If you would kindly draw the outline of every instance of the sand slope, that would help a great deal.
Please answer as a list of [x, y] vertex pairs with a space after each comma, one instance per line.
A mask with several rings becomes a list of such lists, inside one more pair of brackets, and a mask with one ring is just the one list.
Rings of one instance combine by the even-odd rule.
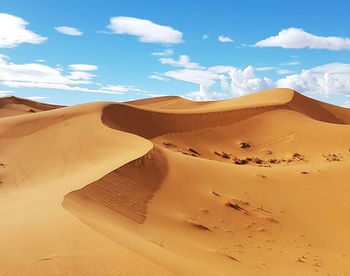
[[62, 107], [62, 106], [55, 105], [42, 103], [22, 98], [15, 97], [13, 96], [8, 96], [6, 97], [0, 98], [0, 118], [18, 115], [33, 113], [55, 109]]
[[92, 103], [0, 119], [1, 184], [0, 189], [0, 241], [6, 250], [0, 250], [0, 274], [97, 275], [164, 275], [168, 274], [191, 275], [350, 275], [350, 240], [348, 236], [350, 204], [348, 199], [350, 194], [350, 110], [316, 101], [289, 89], [274, 89], [235, 99], [213, 102], [194, 102], [177, 97], [165, 97], [121, 103]]

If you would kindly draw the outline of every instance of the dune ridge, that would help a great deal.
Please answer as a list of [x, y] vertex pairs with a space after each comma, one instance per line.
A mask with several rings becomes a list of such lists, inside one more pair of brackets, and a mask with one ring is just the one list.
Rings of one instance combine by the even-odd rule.
[[[252, 107], [244, 107], [250, 99], [248, 95], [243, 102], [244, 97], [240, 98], [238, 107], [234, 106], [228, 109], [225, 102], [224, 108], [218, 108], [216, 103], [207, 103], [207, 108], [202, 110], [189, 110], [185, 111], [173, 110], [168, 110], [164, 111], [155, 109], [147, 109], [147, 106], [135, 106], [124, 104], [112, 104], [105, 107], [102, 114], [102, 119], [103, 123], [110, 127], [139, 135], [148, 139], [168, 133], [189, 131], [211, 127], [228, 125], [268, 111], [277, 110], [289, 110], [298, 112], [314, 119], [329, 123], [346, 124], [350, 122], [349, 110], [339, 107], [328, 108], [332, 105], [319, 104], [320, 102], [307, 98], [296, 92], [288, 89], [282, 90], [270, 90], [261, 92], [253, 95], [264, 102]], [[228, 101], [233, 103], [236, 99]]]
[[[349, 274], [350, 241], [347, 230], [350, 226], [348, 218], [349, 177], [347, 173], [350, 163], [350, 110], [313, 100], [289, 89], [274, 89], [239, 98], [213, 102], [194, 102], [178, 97], [164, 97], [120, 103], [105, 102], [84, 104], [39, 112], [16, 114], [0, 119], [0, 207], [0, 242], [8, 250], [0, 252], [0, 273], [29, 275], [36, 274], [54, 274], [113, 275], [117, 274], [190, 275], [300, 275]], [[16, 105], [28, 104], [18, 99]]]
[[8, 96], [6, 97], [0, 98], [0, 118], [4, 117], [8, 117], [18, 115], [38, 112], [61, 108], [62, 106], [50, 104], [42, 103], [26, 99], [13, 96]]

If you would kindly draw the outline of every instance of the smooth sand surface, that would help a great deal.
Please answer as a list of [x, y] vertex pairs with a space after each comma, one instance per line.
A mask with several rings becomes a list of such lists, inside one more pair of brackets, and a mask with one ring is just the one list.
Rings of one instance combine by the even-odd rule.
[[13, 97], [0, 99], [0, 153], [0, 275], [350, 275], [350, 269], [350, 149], [350, 110], [311, 99], [289, 89], [273, 89], [234, 99], [212, 102], [194, 102], [178, 97], [162, 97], [121, 103], [99, 102], [66, 107], [43, 104]]

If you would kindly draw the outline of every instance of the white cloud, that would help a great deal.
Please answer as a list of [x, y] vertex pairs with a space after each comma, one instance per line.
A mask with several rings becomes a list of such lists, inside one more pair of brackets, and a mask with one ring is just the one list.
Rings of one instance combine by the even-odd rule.
[[177, 67], [184, 67], [189, 69], [198, 68], [204, 68], [200, 66], [199, 65], [198, 63], [190, 62], [190, 58], [186, 55], [181, 55], [177, 61], [171, 58], [161, 58], [159, 59], [162, 64], [168, 64]]
[[74, 80], [81, 81], [81, 83], [89, 83], [91, 79], [95, 77], [96, 75], [89, 72], [81, 71], [73, 71], [66, 77], [70, 79], [70, 80]]
[[350, 101], [348, 100], [345, 101], [343, 106], [347, 108], [350, 108]]
[[336, 64], [327, 64], [322, 66], [316, 67], [306, 70], [302, 70], [302, 72], [298, 74], [289, 75], [282, 79], [279, 79], [276, 83], [276, 87], [285, 87], [293, 89], [299, 92], [314, 94], [328, 95], [331, 94], [342, 94], [350, 97], [350, 64]]
[[41, 59], [38, 59], [34, 61], [38, 62], [43, 63], [47, 60]]
[[281, 65], [291, 66], [298, 65], [301, 63], [298, 61], [291, 61], [293, 62], [282, 63]]
[[204, 38], [204, 40], [208, 38], [208, 35], [204, 34], [202, 37], [203, 40]]
[[82, 32], [75, 28], [66, 26], [58, 26], [60, 27], [55, 27], [55, 29], [56, 31], [61, 33], [64, 34], [74, 36], [82, 36], [83, 34]]
[[9, 81], [3, 81], [2, 84], [11, 87], [16, 87], [16, 88], [21, 87], [25, 87], [44, 88], [51, 89], [66, 90], [71, 91], [88, 92], [93, 93], [112, 94], [124, 94], [116, 91], [112, 91], [100, 89], [93, 89], [84, 87], [67, 85], [68, 84], [54, 83], [37, 82], [33, 82]]
[[350, 74], [350, 64], [334, 63], [329, 63], [331, 64], [327, 64], [320, 66], [312, 68], [312, 72], [317, 73], [321, 73], [340, 74]]
[[10, 58], [7, 56], [3, 54], [0, 54], [0, 63], [4, 63], [8, 61]]
[[9, 90], [0, 90], [0, 97], [4, 97], [12, 95], [14, 92]]
[[[187, 94], [188, 97], [197, 100], [210, 100], [224, 97], [223, 92], [230, 92], [234, 96], [241, 96], [255, 92], [273, 88], [290, 88], [302, 93], [327, 95], [332, 94], [341, 94], [350, 97], [350, 64], [332, 63], [312, 68], [307, 70], [303, 70], [298, 74], [290, 74], [294, 72], [285, 69], [281, 69], [276, 73], [289, 75], [274, 81], [269, 78], [256, 76], [255, 71], [266, 71], [276, 69], [275, 67], [266, 67], [254, 68], [252, 65], [242, 69], [231, 66], [222, 65], [207, 67], [203, 67], [196, 63], [191, 63], [196, 65], [188, 66], [190, 60], [188, 56], [184, 56], [187, 58], [182, 58], [182, 62], [171, 59], [167, 59], [164, 63], [169, 64], [175, 67], [183, 67], [179, 69], [165, 72], [161, 77], [165, 76], [174, 79], [199, 85], [199, 90]], [[219, 88], [218, 92], [213, 90]]]
[[244, 70], [238, 69], [234, 69], [227, 73], [229, 74], [231, 83], [230, 84], [231, 94], [236, 95], [242, 96], [251, 93], [272, 88], [274, 85], [272, 80], [268, 78], [258, 78], [254, 73], [254, 68], [251, 66], [247, 66]]
[[276, 67], [259, 67], [254, 69], [257, 71], [262, 71], [262, 72], [266, 71], [270, 71], [276, 69]]
[[124, 17], [120, 16], [118, 17], [113, 17], [110, 19], [110, 23], [107, 27], [114, 33], [119, 34], [127, 34], [132, 35], [138, 37], [139, 41], [149, 43], [177, 44], [182, 42], [182, 36], [183, 36], [181, 32], [172, 28], [168, 26], [160, 25], [154, 23], [149, 20], [142, 19], [130, 17]]
[[48, 97], [42, 96], [29, 96], [31, 97], [27, 97], [25, 98], [31, 100], [36, 101], [48, 99]]
[[149, 78], [163, 81], [169, 81], [169, 79], [163, 77], [158, 75], [150, 75]]
[[112, 91], [111, 92], [123, 93], [131, 91], [140, 92], [147, 92], [149, 91], [142, 90], [134, 87], [134, 86], [116, 85], [106, 85], [108, 86], [104, 86], [103, 85], [102, 90]]
[[189, 92], [191, 93], [186, 94], [186, 97], [193, 100], [198, 101], [205, 101], [216, 100], [226, 95], [222, 93], [210, 92], [208, 88], [202, 85], [200, 85], [200, 87], [199, 91]]
[[25, 64], [17, 64], [8, 62], [8, 58], [0, 57], [0, 78], [1, 84], [10, 87], [29, 87], [53, 89], [86, 92], [112, 94], [121, 94], [128, 91], [135, 91], [139, 92], [144, 91], [137, 88], [133, 88], [132, 86], [123, 86], [119, 85], [115, 86], [108, 85], [98, 89], [94, 89], [89, 87], [83, 87], [80, 85], [97, 85], [91, 81], [96, 76], [90, 72], [80, 71], [73, 71], [68, 74], [64, 75], [62, 68], [53, 68], [46, 65], [33, 63]]
[[280, 69], [276, 72], [280, 75], [282, 75], [294, 73], [295, 72], [290, 70], [284, 69]]
[[218, 38], [219, 41], [225, 43], [229, 42], [233, 42], [233, 40], [231, 38], [223, 36], [224, 35], [220, 35]]
[[255, 76], [253, 67], [249, 66], [243, 70], [230, 66], [224, 66], [222, 65], [205, 68], [196, 63], [196, 66], [188, 66], [189, 58], [187, 55], [183, 60], [187, 62], [176, 62], [172, 61], [166, 63], [178, 67], [185, 67], [182, 69], [165, 72], [164, 75], [171, 78], [192, 83], [198, 84], [200, 87], [199, 91], [192, 92], [186, 95], [189, 97], [198, 100], [207, 100], [216, 99], [224, 96], [226, 94], [215, 92], [211, 92], [211, 88], [215, 85], [219, 85], [222, 91], [229, 91], [234, 95], [243, 95], [273, 87], [273, 82], [267, 78], [259, 78]]
[[182, 70], [169, 71], [165, 73], [166, 76], [175, 79], [188, 82], [197, 84], [202, 85], [205, 87], [209, 87], [213, 85], [214, 85], [216, 80], [220, 79], [220, 75], [214, 72], [208, 70], [188, 69], [180, 69]]
[[73, 64], [69, 65], [69, 68], [73, 70], [82, 71], [94, 71], [98, 70], [98, 66], [94, 65], [86, 64]]
[[173, 50], [169, 49], [167, 49], [162, 52], [153, 52], [152, 55], [157, 56], [169, 56], [173, 54]]
[[41, 43], [48, 39], [39, 35], [31, 31], [26, 29], [28, 22], [19, 17], [4, 13], [0, 13], [0, 48], [12, 48], [22, 43], [40, 44]]
[[350, 49], [350, 39], [346, 38], [330, 36], [328, 37], [318, 36], [308, 33], [301, 29], [296, 28], [282, 29], [277, 36], [272, 36], [260, 41], [255, 44], [255, 46], [262, 47], [271, 47], [294, 48], [298, 49], [301, 48], [322, 49], [337, 50], [346, 49]]

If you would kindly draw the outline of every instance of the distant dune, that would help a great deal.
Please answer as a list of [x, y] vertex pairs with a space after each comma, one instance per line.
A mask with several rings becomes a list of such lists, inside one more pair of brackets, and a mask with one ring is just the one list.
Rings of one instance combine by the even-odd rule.
[[350, 275], [350, 185], [350, 110], [311, 99], [289, 89], [273, 89], [234, 99], [206, 102], [195, 102], [178, 97], [160, 97], [122, 103], [100, 102], [65, 107], [45, 104], [14, 97], [0, 98], [0, 262], [0, 275]]

